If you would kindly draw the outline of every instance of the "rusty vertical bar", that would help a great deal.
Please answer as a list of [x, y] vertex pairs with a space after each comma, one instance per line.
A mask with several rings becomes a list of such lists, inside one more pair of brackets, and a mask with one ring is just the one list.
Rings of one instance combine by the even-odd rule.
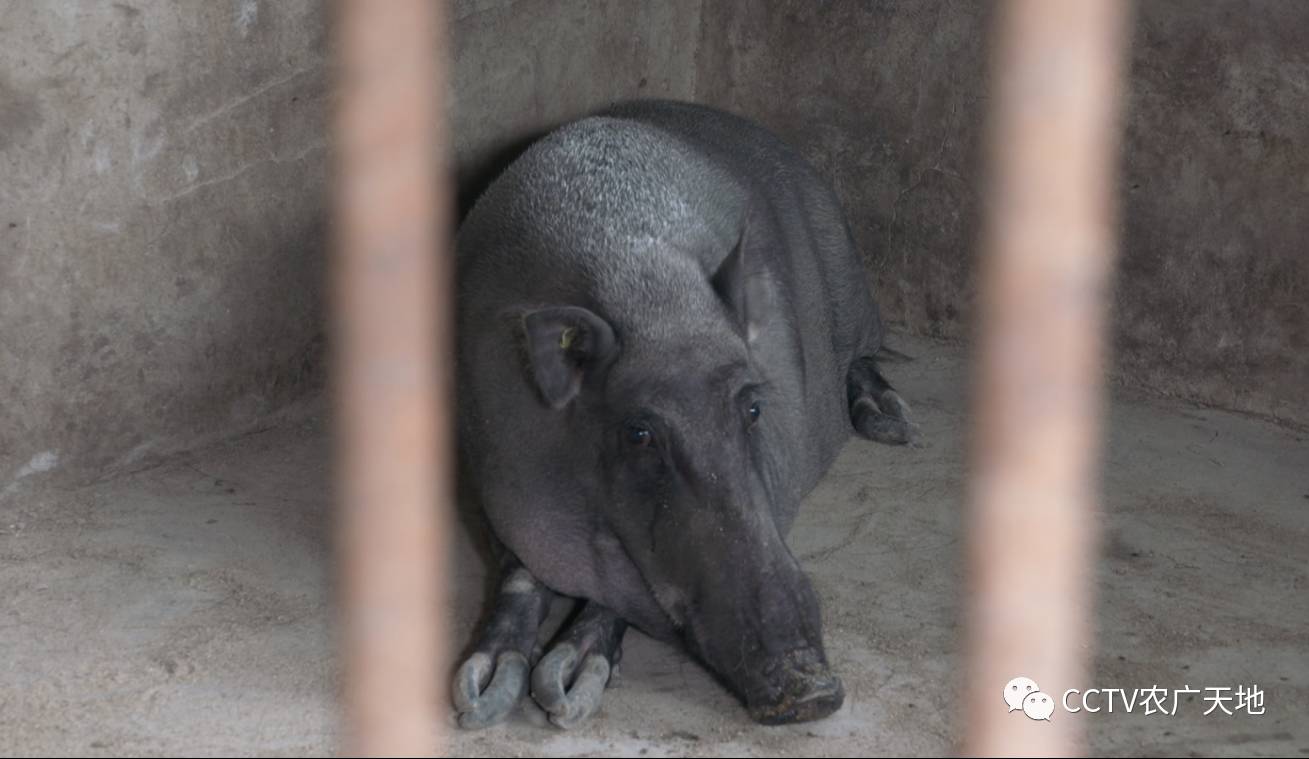
[[338, 532], [345, 725], [342, 749], [347, 756], [433, 755], [438, 749], [444, 634], [437, 611], [442, 605], [446, 526], [452, 495], [448, 424], [450, 309], [446, 229], [448, 190], [445, 183], [441, 97], [445, 90], [444, 4], [420, 0], [341, 0], [336, 21], [339, 100], [335, 115], [336, 161], [336, 246], [332, 279], [339, 502]]
[[[1115, 248], [1114, 189], [1119, 139], [1119, 91], [1128, 10], [1122, 0], [1013, 0], [1000, 8], [993, 71], [994, 108], [990, 125], [991, 204], [983, 244], [976, 428], [972, 446], [968, 552], [967, 727], [963, 749], [967, 755], [1027, 754], [1049, 756], [1073, 754], [1082, 746], [1077, 720], [1058, 703], [1067, 688], [1085, 688], [1097, 533], [1096, 461], [1101, 410], [1103, 334]], [[1007, 683], [1020, 676], [1030, 678], [1051, 700], [1049, 722], [1011, 711], [1003, 698]], [[1032, 705], [1036, 717], [1047, 705]]]

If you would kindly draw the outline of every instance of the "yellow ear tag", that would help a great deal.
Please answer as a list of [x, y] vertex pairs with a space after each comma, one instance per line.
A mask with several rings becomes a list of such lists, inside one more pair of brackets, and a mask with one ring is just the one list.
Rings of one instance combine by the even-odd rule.
[[561, 333], [559, 344], [561, 348], [567, 350], [573, 342], [576, 334], [576, 328], [572, 327], [566, 327]]

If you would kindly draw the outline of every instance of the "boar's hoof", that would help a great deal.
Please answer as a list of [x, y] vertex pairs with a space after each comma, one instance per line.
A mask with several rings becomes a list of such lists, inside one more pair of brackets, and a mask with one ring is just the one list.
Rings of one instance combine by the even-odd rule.
[[847, 377], [847, 390], [851, 420], [856, 431], [863, 436], [873, 441], [894, 445], [908, 445], [918, 448], [923, 447], [920, 427], [911, 421], [909, 406], [882, 375], [874, 358], [865, 356], [853, 361]]
[[611, 672], [610, 661], [602, 654], [592, 652], [581, 658], [577, 645], [565, 641], [556, 646], [537, 664], [532, 674], [532, 698], [544, 709], [552, 723], [560, 728], [569, 729], [583, 722], [598, 710]]
[[452, 696], [460, 727], [467, 729], [478, 729], [490, 726], [504, 720], [523, 696], [526, 690], [528, 664], [526, 658], [516, 650], [499, 654], [493, 669], [490, 655], [480, 652], [473, 655], [461, 666], [456, 676]]
[[[883, 397], [881, 405], [869, 398], [859, 398], [852, 407], [852, 421], [857, 432], [873, 441], [893, 445], [907, 445], [917, 448], [923, 448], [920, 426], [909, 420], [905, 412], [907, 405], [892, 391], [888, 391]], [[890, 413], [883, 410], [883, 406], [890, 409]]]

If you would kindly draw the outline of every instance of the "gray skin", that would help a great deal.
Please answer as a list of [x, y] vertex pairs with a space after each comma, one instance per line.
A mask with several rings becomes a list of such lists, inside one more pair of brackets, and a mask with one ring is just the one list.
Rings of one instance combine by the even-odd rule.
[[[771, 724], [818, 719], [840, 708], [844, 694], [824, 655], [818, 598], [784, 540], [802, 500], [830, 465], [852, 430], [885, 443], [907, 443], [917, 437], [906, 406], [876, 370], [884, 333], [836, 196], [799, 155], [765, 130], [743, 119], [697, 105], [653, 101], [630, 103], [560, 128], [531, 147], [480, 198], [458, 233], [458, 379], [460, 442], [466, 474], [499, 546], [503, 584], [489, 620], [455, 678], [454, 701], [462, 726], [480, 727], [503, 720], [528, 691], [556, 725], [569, 728], [596, 712], [629, 623], [657, 638], [680, 642], [740, 697], [755, 720]], [[534, 646], [541, 622], [554, 594], [580, 599], [580, 610], [541, 656]]]

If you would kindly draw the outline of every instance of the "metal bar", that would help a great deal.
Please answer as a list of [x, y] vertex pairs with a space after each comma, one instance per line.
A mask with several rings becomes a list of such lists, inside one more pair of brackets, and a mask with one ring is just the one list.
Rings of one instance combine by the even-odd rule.
[[449, 190], [445, 184], [441, 95], [445, 92], [444, 4], [418, 0], [344, 0], [339, 4], [336, 33], [340, 98], [336, 114], [335, 257], [332, 264], [334, 378], [337, 413], [341, 634], [344, 661], [343, 702], [347, 722], [341, 749], [349, 756], [431, 755], [437, 752], [442, 711], [445, 637], [438, 611], [443, 605], [447, 526], [453, 498], [449, 421], [451, 317], [447, 231]]
[[[989, 135], [992, 204], [983, 241], [976, 423], [972, 448], [968, 547], [967, 730], [962, 751], [968, 755], [1069, 755], [1081, 750], [1080, 721], [1058, 703], [1067, 688], [1085, 688], [1097, 533], [1096, 461], [1100, 431], [1104, 329], [1115, 248], [1114, 190], [1119, 138], [1120, 81], [1128, 8], [1119, 0], [1014, 0], [1001, 8], [993, 76], [995, 96]], [[1010, 711], [1002, 696], [1010, 679], [1030, 677], [1050, 699], [1049, 722]]]

